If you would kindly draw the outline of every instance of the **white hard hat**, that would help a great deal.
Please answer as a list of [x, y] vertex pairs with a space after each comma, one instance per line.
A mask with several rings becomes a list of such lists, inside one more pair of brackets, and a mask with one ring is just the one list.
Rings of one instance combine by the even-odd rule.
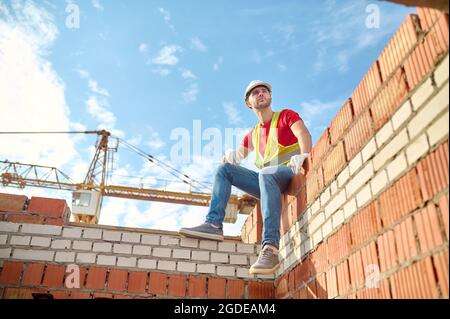
[[251, 90], [258, 86], [265, 86], [271, 93], [272, 91], [272, 86], [269, 84], [265, 82], [258, 80], [252, 80], [246, 89], [244, 96], [244, 101], [246, 101]]

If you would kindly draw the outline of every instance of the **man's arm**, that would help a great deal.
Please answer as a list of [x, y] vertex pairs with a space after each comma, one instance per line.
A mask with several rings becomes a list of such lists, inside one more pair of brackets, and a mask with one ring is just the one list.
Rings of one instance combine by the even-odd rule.
[[300, 120], [296, 122], [291, 126], [292, 133], [297, 137], [301, 152], [302, 153], [310, 153], [312, 146], [312, 141], [310, 133], [304, 124], [305, 123], [301, 120]]

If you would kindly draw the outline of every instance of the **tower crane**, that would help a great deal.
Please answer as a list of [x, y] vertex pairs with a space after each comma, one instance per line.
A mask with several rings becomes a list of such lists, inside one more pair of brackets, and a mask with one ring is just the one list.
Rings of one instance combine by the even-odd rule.
[[[0, 134], [88, 134], [97, 134], [97, 139], [95, 153], [83, 182], [76, 183], [66, 174], [55, 167], [13, 162], [6, 160], [0, 161], [0, 177], [2, 185], [21, 188], [27, 187], [37, 187], [61, 190], [67, 190], [72, 192], [72, 212], [75, 222], [97, 224], [99, 220], [103, 196], [113, 197], [199, 206], [209, 206], [212, 194], [205, 192], [195, 192], [191, 190], [187, 192], [180, 192], [140, 187], [135, 187], [120, 185], [109, 185], [106, 178], [113, 166], [113, 154], [117, 151], [118, 145], [110, 148], [109, 141], [111, 134], [105, 130], [97, 131], [65, 132], [0, 132]], [[224, 222], [232, 223], [236, 221], [238, 213], [249, 214], [256, 203], [256, 199], [249, 195], [245, 194], [239, 197], [233, 194], [228, 203]], [[199, 182], [171, 167], [167, 164], [148, 154], [127, 142], [117, 138], [122, 144], [181, 179], [188, 185], [204, 185]]]

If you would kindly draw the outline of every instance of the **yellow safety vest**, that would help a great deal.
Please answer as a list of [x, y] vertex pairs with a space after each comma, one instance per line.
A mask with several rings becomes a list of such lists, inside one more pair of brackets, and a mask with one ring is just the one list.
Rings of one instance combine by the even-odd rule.
[[264, 155], [262, 158], [259, 151], [260, 139], [260, 124], [257, 124], [254, 129], [252, 135], [252, 141], [254, 148], [256, 152], [255, 162], [255, 166], [260, 169], [264, 167], [270, 166], [274, 166], [287, 165], [289, 162], [291, 157], [295, 155], [300, 154], [300, 148], [297, 142], [291, 145], [285, 146], [281, 145], [278, 141], [278, 135], [277, 128], [280, 112], [274, 112], [270, 125], [270, 128]]

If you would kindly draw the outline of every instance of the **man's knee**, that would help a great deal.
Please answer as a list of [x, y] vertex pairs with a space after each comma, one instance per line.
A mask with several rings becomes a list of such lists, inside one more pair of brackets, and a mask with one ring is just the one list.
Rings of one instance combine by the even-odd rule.
[[216, 174], [224, 176], [228, 176], [231, 174], [232, 170], [235, 165], [228, 163], [223, 163], [218, 166]]

